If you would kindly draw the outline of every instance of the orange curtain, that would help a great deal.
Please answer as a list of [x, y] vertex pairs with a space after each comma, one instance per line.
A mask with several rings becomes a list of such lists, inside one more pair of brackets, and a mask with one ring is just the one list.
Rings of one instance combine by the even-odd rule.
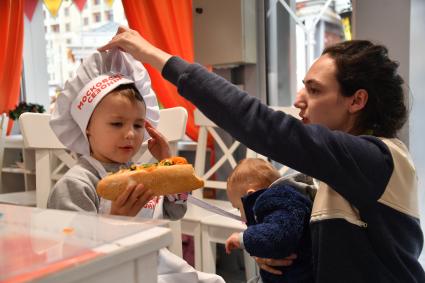
[[7, 112], [15, 108], [19, 100], [20, 82], [22, 68], [24, 15], [24, 0], [0, 0], [0, 29], [2, 38], [0, 41], [0, 113]]
[[[125, 12], [130, 28], [136, 30], [145, 38], [154, 45], [163, 50], [171, 54], [179, 56], [192, 63], [194, 58], [192, 23], [192, 0], [140, 0], [136, 1], [132, 0], [122, 0]], [[186, 133], [189, 137], [196, 141], [198, 136], [198, 130], [194, 123], [193, 114], [194, 106], [178, 94], [176, 87], [164, 79], [159, 72], [147, 64], [146, 66], [152, 81], [153, 88], [163, 106], [167, 108], [178, 106], [182, 106], [188, 110], [188, 121]]]

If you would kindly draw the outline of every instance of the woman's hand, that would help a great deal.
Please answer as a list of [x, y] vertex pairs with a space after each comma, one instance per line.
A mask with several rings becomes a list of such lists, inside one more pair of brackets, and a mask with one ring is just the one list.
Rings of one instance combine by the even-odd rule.
[[141, 183], [137, 185], [132, 185], [128, 187], [122, 194], [120, 194], [116, 200], [112, 202], [111, 210], [111, 214], [113, 215], [132, 216], [136, 216], [138, 213], [144, 206], [147, 203], [154, 197], [154, 193], [150, 189], [145, 189]]
[[297, 258], [297, 254], [291, 254], [291, 255], [283, 259], [274, 259], [262, 258], [254, 257], [254, 258], [260, 267], [262, 269], [273, 274], [280, 275], [283, 273], [279, 270], [272, 267], [281, 266], [288, 266], [292, 265], [294, 260]]
[[158, 131], [148, 122], [145, 122], [145, 127], [151, 138], [148, 142], [148, 149], [154, 158], [155, 158], [159, 161], [160, 161], [171, 156], [170, 147], [166, 138]]
[[226, 240], [225, 245], [225, 249], [227, 254], [230, 254], [232, 249], [238, 249], [240, 248], [239, 233], [234, 233]]
[[146, 40], [136, 31], [123, 26], [120, 26], [118, 29], [117, 34], [105, 45], [99, 48], [98, 47], [98, 51], [105, 51], [109, 50], [113, 48], [118, 48], [130, 54], [137, 60], [143, 63], [147, 63], [151, 65], [160, 71], [171, 56], [171, 55], [157, 48], [151, 44]]

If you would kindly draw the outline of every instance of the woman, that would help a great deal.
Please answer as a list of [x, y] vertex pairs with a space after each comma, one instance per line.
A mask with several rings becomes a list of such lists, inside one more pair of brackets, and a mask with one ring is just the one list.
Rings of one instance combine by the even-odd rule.
[[[120, 28], [117, 34], [101, 51], [117, 47], [131, 54], [137, 59], [160, 70], [165, 78], [177, 86], [180, 94], [195, 104], [206, 116], [254, 151], [320, 180], [320, 186], [312, 208], [311, 227], [314, 266], [316, 282], [425, 282], [425, 274], [417, 259], [422, 248], [423, 238], [419, 223], [419, 214], [417, 204], [417, 179], [414, 166], [405, 145], [396, 138], [396, 133], [403, 125], [407, 117], [402, 86], [403, 80], [397, 73], [398, 64], [388, 58], [387, 48], [367, 41], [349, 41], [327, 48], [306, 74], [304, 81], [305, 86], [298, 94], [295, 105], [300, 111], [302, 122], [281, 112], [274, 111], [228, 82], [197, 64], [190, 64], [151, 45], [136, 32], [125, 28]], [[262, 268], [269, 268], [263, 264]]]

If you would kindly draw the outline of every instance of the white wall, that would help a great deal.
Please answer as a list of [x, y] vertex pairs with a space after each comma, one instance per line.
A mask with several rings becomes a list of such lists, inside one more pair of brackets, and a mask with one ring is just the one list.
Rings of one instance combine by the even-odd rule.
[[[400, 62], [399, 72], [407, 83], [409, 80], [409, 69], [410, 59], [409, 54], [410, 40], [410, 0], [372, 0], [353, 0], [353, 39], [366, 39], [378, 43], [383, 44], [388, 47], [390, 58]], [[408, 146], [409, 140], [408, 129], [409, 125], [407, 124], [400, 133], [401, 138]]]
[[28, 102], [41, 104], [44, 106], [46, 111], [48, 111], [50, 100], [48, 90], [48, 79], [46, 53], [46, 41], [44, 36], [43, 11], [42, 7], [43, 3], [42, 1], [38, 1], [36, 9], [31, 22], [24, 15], [24, 49], [23, 53], [26, 101]]
[[[425, 75], [425, 58], [424, 54], [425, 46], [425, 1], [421, 0], [411, 0], [411, 19], [410, 23], [411, 27], [410, 34], [410, 77], [409, 82], [412, 99], [411, 100], [412, 110], [410, 118], [410, 148], [416, 167], [419, 178], [420, 195], [419, 200], [422, 218], [422, 228], [425, 232], [425, 144], [425, 83], [424, 79]], [[425, 253], [423, 250], [421, 260], [422, 266], [425, 266]]]
[[[408, 98], [411, 110], [409, 125], [404, 130], [402, 134], [402, 139], [407, 142], [416, 167], [419, 181], [419, 202], [421, 210], [422, 228], [425, 232], [425, 184], [424, 180], [425, 176], [425, 107], [425, 82], [424, 78], [425, 72], [425, 57], [423, 53], [425, 49], [425, 1], [421, 0], [353, 0], [354, 20], [353, 18], [354, 35], [356, 39], [370, 39], [380, 42], [388, 47], [391, 58], [398, 60], [400, 63], [400, 72], [405, 80], [408, 92]], [[425, 266], [425, 254], [423, 251], [421, 259], [422, 265]]]

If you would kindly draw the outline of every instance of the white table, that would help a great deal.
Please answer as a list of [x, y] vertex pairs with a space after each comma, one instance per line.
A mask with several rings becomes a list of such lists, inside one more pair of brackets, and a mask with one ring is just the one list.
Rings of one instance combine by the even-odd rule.
[[72, 212], [5, 205], [0, 205], [0, 281], [23, 282], [59, 282], [63, 283], [80, 282], [100, 283], [115, 282], [157, 282], [157, 258], [158, 250], [170, 244], [172, 240], [171, 231], [167, 228], [157, 226], [166, 224], [166, 221], [156, 220], [148, 220], [148, 222], [135, 222], [125, 221], [120, 218], [103, 217]]

